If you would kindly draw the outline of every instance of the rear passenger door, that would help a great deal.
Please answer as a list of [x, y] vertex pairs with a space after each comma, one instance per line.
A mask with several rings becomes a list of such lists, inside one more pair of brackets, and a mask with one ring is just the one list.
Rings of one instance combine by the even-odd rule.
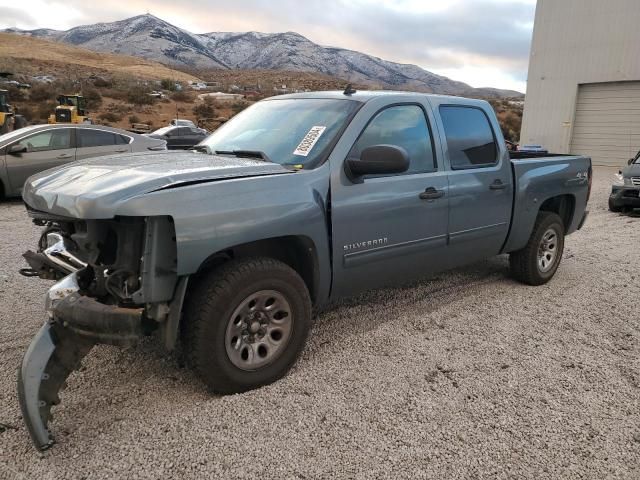
[[[362, 108], [352, 125], [358, 125], [367, 120], [346, 157], [358, 157], [366, 147], [383, 144], [392, 145], [403, 148], [409, 154], [410, 166], [407, 172], [389, 175], [366, 175], [353, 181], [344, 176], [343, 162], [338, 176], [332, 175], [331, 204], [334, 274], [333, 295], [341, 296], [376, 287], [407, 282], [440, 268], [445, 258], [448, 216], [447, 173], [437, 159], [431, 125], [430, 112], [426, 105], [418, 102], [385, 106], [381, 110], [373, 103]], [[424, 194], [427, 189], [431, 193], [429, 199]]]
[[177, 127], [172, 129], [166, 133], [167, 145], [167, 149], [184, 149], [185, 136], [188, 129], [184, 127]]
[[180, 134], [179, 138], [181, 143], [180, 144], [181, 148], [187, 149], [199, 143], [204, 137], [202, 133], [199, 129], [192, 127], [180, 127], [179, 130]]
[[443, 146], [450, 165], [449, 180], [449, 255], [456, 265], [479, 259], [499, 254], [508, 233], [513, 199], [513, 191], [511, 165], [506, 150], [498, 146], [498, 136], [494, 130], [486, 111], [479, 107], [457, 104], [441, 104], [437, 106], [443, 133]]
[[109, 131], [91, 128], [76, 128], [77, 145], [76, 160], [81, 159], [126, 152], [130, 152], [131, 148], [129, 142], [129, 137]]

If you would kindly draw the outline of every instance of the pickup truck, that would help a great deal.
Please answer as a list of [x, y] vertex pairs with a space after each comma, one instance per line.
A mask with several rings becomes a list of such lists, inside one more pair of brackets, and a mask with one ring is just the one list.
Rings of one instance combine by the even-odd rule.
[[35, 223], [46, 227], [37, 250], [24, 253], [29, 266], [23, 274], [58, 280], [45, 297], [47, 319], [31, 343], [19, 369], [18, 390], [23, 416], [36, 448], [46, 449], [54, 442], [48, 425], [51, 407], [57, 403], [60, 386], [95, 344], [129, 345], [152, 333], [171, 351], [179, 340], [187, 361], [212, 391], [224, 394], [242, 392], [274, 382], [288, 372], [304, 346], [314, 312], [334, 300], [366, 290], [410, 282], [437, 272], [501, 254], [509, 254], [511, 273], [516, 280], [531, 285], [546, 284], [554, 275], [562, 257], [564, 237], [582, 228], [593, 175], [589, 157], [555, 155], [511, 160], [492, 108], [486, 101], [415, 93], [346, 91], [322, 92], [277, 96], [257, 103], [242, 112], [191, 151], [118, 155], [77, 162], [30, 177], [22, 193], [27, 210]]

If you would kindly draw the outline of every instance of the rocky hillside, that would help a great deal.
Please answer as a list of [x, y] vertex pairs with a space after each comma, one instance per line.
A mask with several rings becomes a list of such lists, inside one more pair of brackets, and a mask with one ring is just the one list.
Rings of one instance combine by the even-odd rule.
[[160, 80], [164, 78], [169, 78], [183, 82], [198, 80], [199, 77], [167, 67], [166, 65], [132, 56], [120, 55], [109, 53], [101, 53], [78, 47], [45, 40], [38, 38], [26, 38], [6, 33], [0, 33], [0, 71], [12, 72], [20, 79], [25, 82], [31, 82], [31, 75], [47, 74], [59, 79], [67, 79], [72, 80], [85, 79], [92, 75], [110, 76], [127, 76], [141, 80]]
[[395, 63], [362, 53], [346, 49], [321, 46], [294, 32], [269, 34], [254, 32], [192, 34], [152, 15], [146, 14], [115, 22], [81, 26], [65, 31], [42, 29], [27, 31], [11, 29], [5, 31], [53, 40], [83, 47], [94, 51], [132, 55], [190, 70], [241, 69], [283, 70], [320, 73], [380, 88], [407, 89], [446, 94], [503, 97], [522, 96], [519, 92], [495, 89], [475, 89], [466, 84], [427, 71], [417, 66]]

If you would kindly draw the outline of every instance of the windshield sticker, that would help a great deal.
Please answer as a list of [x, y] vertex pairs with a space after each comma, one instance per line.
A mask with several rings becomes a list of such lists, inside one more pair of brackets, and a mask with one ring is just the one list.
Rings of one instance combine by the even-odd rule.
[[292, 154], [302, 156], [307, 156], [325, 130], [327, 126], [313, 126], [305, 136], [300, 143], [296, 148]]

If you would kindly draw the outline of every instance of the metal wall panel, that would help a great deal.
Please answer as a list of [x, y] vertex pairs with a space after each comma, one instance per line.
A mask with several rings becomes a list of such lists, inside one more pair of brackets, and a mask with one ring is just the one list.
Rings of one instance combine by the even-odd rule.
[[[617, 128], [635, 120], [634, 107], [640, 103], [634, 91], [640, 88], [640, 56], [637, 49], [640, 44], [640, 0], [538, 0], [536, 12], [521, 136], [521, 144], [541, 144], [556, 153], [569, 153], [573, 147], [572, 138], [579, 139], [591, 123], [597, 122], [602, 129], [599, 133], [616, 132]], [[578, 86], [606, 82], [616, 82], [609, 85], [583, 88]], [[590, 110], [601, 110], [601, 120], [590, 114]], [[618, 82], [633, 81], [621, 90]], [[608, 141], [592, 136], [592, 143]], [[580, 111], [576, 101], [580, 89]], [[634, 144], [632, 136], [626, 144]], [[615, 104], [630, 103], [623, 107]], [[590, 129], [586, 134], [594, 135]]]
[[629, 158], [633, 157], [640, 148], [640, 82], [612, 82], [610, 83], [587, 84], [579, 86], [570, 149], [570, 153], [591, 156], [594, 165], [623, 166]]

